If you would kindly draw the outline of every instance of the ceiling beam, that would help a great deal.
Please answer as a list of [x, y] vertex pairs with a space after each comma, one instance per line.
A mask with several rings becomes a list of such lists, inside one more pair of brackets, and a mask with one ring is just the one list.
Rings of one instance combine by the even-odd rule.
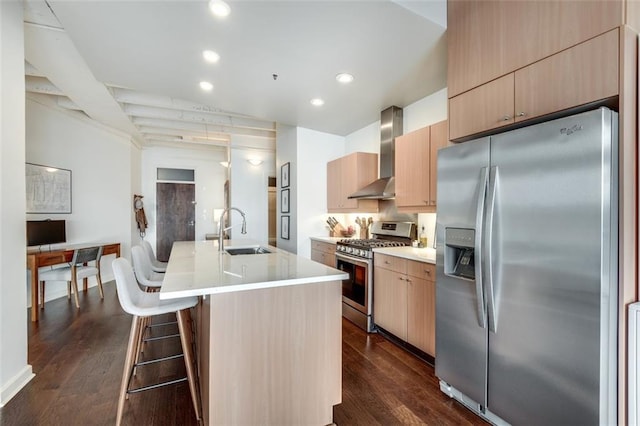
[[275, 140], [275, 131], [247, 129], [201, 123], [194, 123], [182, 121], [177, 121], [158, 118], [144, 118], [132, 117], [132, 122], [139, 128], [157, 128], [170, 129], [174, 131], [183, 131], [196, 132], [204, 136], [216, 133], [244, 136], [248, 136], [272, 140]]

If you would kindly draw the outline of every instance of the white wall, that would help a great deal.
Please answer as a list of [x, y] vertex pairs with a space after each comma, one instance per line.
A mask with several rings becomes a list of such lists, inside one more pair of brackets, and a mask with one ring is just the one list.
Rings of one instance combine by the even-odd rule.
[[[131, 235], [130, 227], [132, 211], [130, 196], [131, 180], [131, 146], [129, 137], [99, 124], [78, 114], [52, 108], [27, 99], [26, 106], [26, 162], [72, 170], [72, 214], [26, 214], [27, 220], [66, 219], [67, 243], [106, 242], [121, 242], [121, 255], [128, 255]], [[65, 282], [47, 283], [47, 300], [66, 295], [67, 289]], [[101, 262], [101, 273], [103, 282], [111, 281], [113, 277], [111, 263], [116, 255], [104, 256]], [[96, 285], [95, 278], [89, 278], [89, 286]]]
[[[276, 177], [275, 166], [275, 153], [264, 151], [259, 151], [241, 148], [231, 148], [230, 181], [230, 207], [237, 207], [246, 214], [247, 230], [246, 236], [240, 233], [241, 218], [238, 212], [229, 212], [230, 224], [234, 227], [229, 231], [232, 239], [249, 239], [257, 241], [262, 244], [268, 244], [268, 177]], [[252, 158], [264, 161], [259, 165], [252, 165], [247, 160]]]
[[[298, 195], [298, 191], [297, 180], [299, 167], [297, 159], [297, 128], [290, 126], [277, 124], [276, 131], [276, 159], [277, 197], [277, 246], [292, 253], [297, 253], [298, 247], [297, 225], [298, 215], [297, 211]], [[289, 163], [290, 177], [289, 175], [290, 184], [288, 188], [290, 189], [290, 213], [283, 214], [281, 208], [281, 195], [282, 189], [281, 172], [281, 168], [285, 163]], [[288, 216], [290, 220], [289, 239], [283, 239], [281, 231], [281, 220], [282, 216]], [[300, 165], [300, 170], [304, 170], [305, 165]]]
[[[200, 147], [194, 146], [189, 148], [151, 147], [142, 149], [141, 160], [142, 167], [141, 176], [141, 190], [139, 194], [143, 196], [144, 208], [148, 223], [145, 239], [150, 242], [155, 251], [156, 243], [156, 194], [157, 168], [166, 168], [189, 169], [194, 169], [196, 202], [196, 221], [195, 240], [204, 240], [206, 233], [217, 233], [213, 216], [213, 209], [224, 208], [224, 185], [227, 169], [219, 163], [227, 160], [226, 152], [208, 147]], [[141, 238], [135, 230], [134, 245], [140, 243]]]
[[21, 284], [25, 278], [25, 264], [26, 238], [24, 213], [26, 205], [25, 198], [25, 109], [23, 7], [22, 2], [14, 1], [0, 1], [0, 407], [16, 394], [33, 376], [32, 369], [27, 363], [27, 300], [26, 287]]
[[344, 152], [344, 141], [343, 137], [302, 128], [297, 128], [297, 162], [302, 172], [297, 173], [297, 254], [310, 259], [310, 236], [328, 235], [326, 223], [327, 213], [327, 185], [326, 162], [342, 156]]

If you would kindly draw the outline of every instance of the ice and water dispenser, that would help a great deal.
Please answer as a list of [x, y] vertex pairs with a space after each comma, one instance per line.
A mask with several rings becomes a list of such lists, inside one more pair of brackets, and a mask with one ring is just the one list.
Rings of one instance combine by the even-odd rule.
[[475, 252], [474, 248], [475, 238], [475, 230], [463, 228], [445, 228], [444, 273], [449, 276], [460, 277], [466, 279], [475, 280]]

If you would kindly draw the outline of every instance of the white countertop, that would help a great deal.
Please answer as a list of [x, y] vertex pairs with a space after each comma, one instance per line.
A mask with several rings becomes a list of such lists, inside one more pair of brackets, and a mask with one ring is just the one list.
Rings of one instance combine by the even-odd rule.
[[[274, 247], [261, 245], [272, 252], [267, 254], [237, 255], [233, 256], [219, 251], [217, 241], [174, 242], [160, 293], [160, 299], [165, 299], [250, 290], [341, 280], [348, 278], [346, 273]], [[255, 242], [244, 240], [224, 240], [225, 248], [255, 246]]]
[[387, 248], [373, 248], [374, 253], [379, 253], [418, 261], [422, 262], [436, 264], [436, 250], [432, 248], [397, 247], [391, 247]]
[[347, 239], [347, 237], [337, 237], [322, 236], [318, 237], [310, 237], [311, 240], [328, 243], [335, 244], [339, 241], [345, 239]]

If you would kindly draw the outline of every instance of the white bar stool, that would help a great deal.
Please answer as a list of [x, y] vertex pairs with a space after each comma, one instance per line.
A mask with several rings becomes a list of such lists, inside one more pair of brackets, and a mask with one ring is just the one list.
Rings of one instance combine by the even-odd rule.
[[143, 247], [139, 246], [133, 246], [131, 250], [133, 266], [135, 277], [140, 285], [145, 287], [149, 291], [159, 291], [164, 277], [164, 273], [157, 272], [152, 269], [152, 264]]
[[142, 241], [142, 246], [146, 253], [151, 263], [151, 267], [154, 272], [158, 272], [162, 273], [166, 272], [167, 262], [158, 261], [149, 242], [145, 240]]
[[138, 353], [142, 344], [144, 323], [153, 316], [175, 312], [177, 317], [180, 336], [190, 391], [197, 420], [201, 420], [201, 407], [198, 391], [197, 376], [195, 368], [195, 357], [193, 336], [191, 324], [190, 308], [194, 307], [198, 302], [197, 297], [188, 297], [172, 300], [159, 300], [159, 292], [144, 292], [138, 285], [130, 264], [126, 259], [120, 257], [112, 262], [117, 288], [118, 297], [123, 310], [133, 316], [118, 403], [116, 425], [121, 424], [125, 400], [129, 394], [152, 389], [166, 385], [184, 381], [184, 378], [142, 387], [135, 389], [128, 389], [135, 367], [174, 358], [174, 356], [137, 363]]

